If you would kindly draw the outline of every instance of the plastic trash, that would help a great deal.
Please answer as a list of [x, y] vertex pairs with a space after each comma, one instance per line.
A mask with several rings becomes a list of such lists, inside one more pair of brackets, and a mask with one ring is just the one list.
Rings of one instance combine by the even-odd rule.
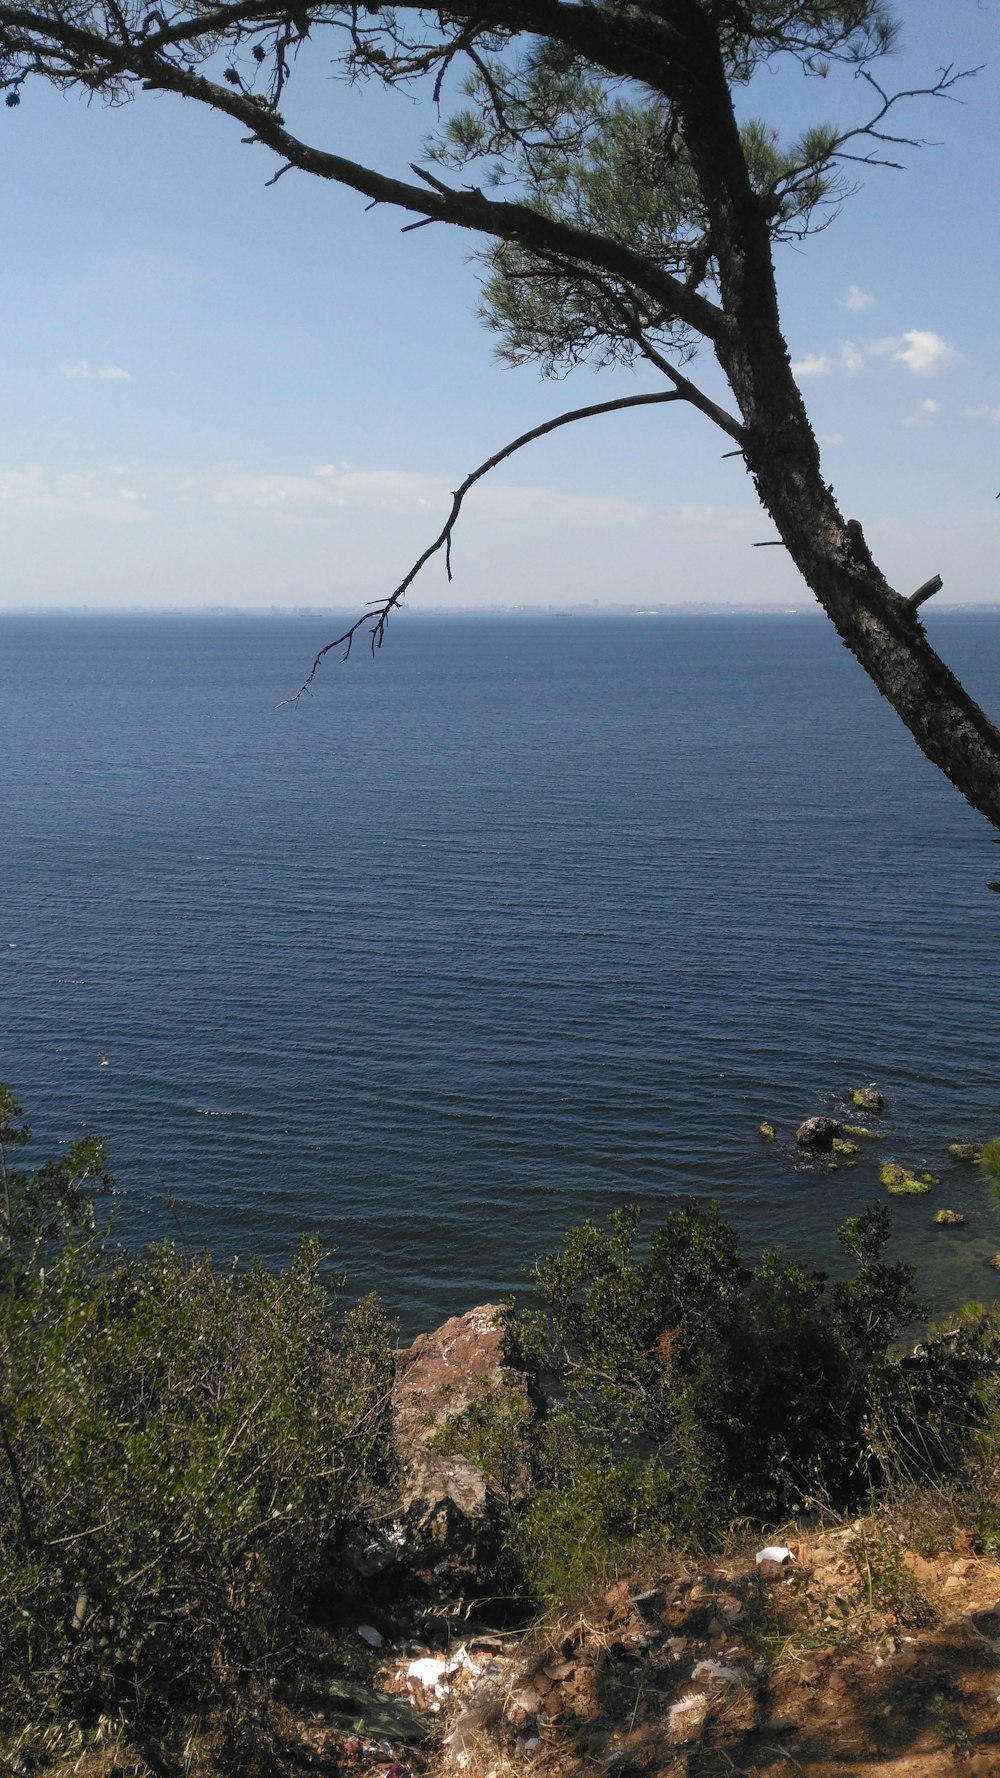
[[357, 1633], [361, 1639], [374, 1649], [383, 1646], [384, 1639], [380, 1632], [373, 1626], [368, 1624], [362, 1624], [357, 1627]]
[[757, 1565], [767, 1561], [783, 1566], [795, 1560], [792, 1550], [785, 1546], [767, 1546], [757, 1552], [755, 1559]]

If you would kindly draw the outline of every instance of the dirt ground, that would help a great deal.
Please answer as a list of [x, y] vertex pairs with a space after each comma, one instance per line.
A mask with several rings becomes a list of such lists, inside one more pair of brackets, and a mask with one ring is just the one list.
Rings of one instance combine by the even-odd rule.
[[[423, 1778], [661, 1778], [792, 1778], [1000, 1778], [1000, 1565], [959, 1536], [947, 1552], [927, 1558], [906, 1547], [890, 1524], [857, 1523], [791, 1542], [787, 1559], [756, 1561], [754, 1551], [711, 1568], [670, 1574], [641, 1589], [620, 1581], [588, 1617], [564, 1626], [545, 1644], [475, 1639], [439, 1651], [387, 1650], [379, 1683], [431, 1715], [438, 1727], [424, 1747], [394, 1747], [389, 1762], [361, 1739], [325, 1744], [336, 1770], [383, 1778], [392, 1762]], [[428, 1689], [435, 1662], [456, 1665]]]
[[[925, 1778], [1000, 1778], [1000, 1562], [976, 1552], [967, 1534], [953, 1535], [944, 1554], [918, 1554], [888, 1520], [839, 1526], [789, 1540], [784, 1557], [759, 1561], [753, 1548], [729, 1560], [659, 1575], [642, 1584], [621, 1580], [581, 1617], [527, 1638], [477, 1630], [467, 1616], [404, 1618], [385, 1606], [370, 1624], [350, 1623], [330, 1640], [326, 1668], [274, 1707], [271, 1747], [253, 1778], [511, 1778]], [[60, 1778], [145, 1778], [148, 1767], [136, 1753], [119, 1747], [50, 1766]], [[217, 1778], [210, 1748], [204, 1744], [184, 1763], [192, 1778]]]

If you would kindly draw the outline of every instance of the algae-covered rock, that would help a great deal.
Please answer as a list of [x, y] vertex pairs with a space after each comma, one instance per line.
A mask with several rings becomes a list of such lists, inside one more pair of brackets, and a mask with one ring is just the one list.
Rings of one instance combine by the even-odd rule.
[[993, 1269], [1000, 1271], [1000, 1253], [996, 1253], [988, 1262]]
[[880, 1170], [881, 1181], [892, 1195], [920, 1195], [929, 1191], [932, 1180], [928, 1178], [921, 1178], [897, 1163], [889, 1162], [883, 1164]]
[[948, 1153], [953, 1159], [972, 1162], [978, 1159], [980, 1155], [980, 1149], [978, 1145], [971, 1142], [964, 1142], [960, 1141], [948, 1144]]
[[870, 1084], [854, 1090], [851, 1095], [851, 1099], [854, 1105], [861, 1109], [878, 1112], [884, 1109], [885, 1102], [883, 1096], [874, 1084]]
[[948, 1208], [942, 1208], [935, 1213], [933, 1220], [936, 1225], [953, 1227], [962, 1225], [965, 1221], [964, 1215]]
[[814, 1116], [805, 1120], [796, 1130], [795, 1141], [799, 1146], [809, 1149], [830, 1149], [835, 1138], [840, 1135], [840, 1126], [835, 1120], [824, 1116]]
[[845, 1155], [856, 1155], [859, 1151], [858, 1144], [839, 1138], [835, 1138], [832, 1144], [833, 1150], [838, 1153]]
[[758, 1127], [758, 1132], [761, 1137], [770, 1140], [774, 1140], [777, 1134], [776, 1127], [768, 1122], [762, 1122]]
[[885, 1132], [872, 1130], [862, 1126], [853, 1126], [844, 1124], [841, 1129], [844, 1135], [865, 1139], [878, 1140], [885, 1140]]

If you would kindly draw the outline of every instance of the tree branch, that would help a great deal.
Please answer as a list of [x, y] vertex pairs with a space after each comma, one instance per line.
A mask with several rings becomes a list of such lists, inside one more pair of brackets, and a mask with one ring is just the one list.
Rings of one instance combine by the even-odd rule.
[[657, 392], [621, 398], [566, 412], [533, 428], [507, 444], [468, 475], [454, 495], [449, 516], [435, 540], [424, 550], [392, 593], [382, 602], [377, 601], [344, 632], [320, 649], [305, 680], [296, 692], [281, 702], [278, 707], [296, 703], [309, 689], [325, 656], [338, 647], [344, 647], [343, 661], [349, 657], [356, 635], [367, 625], [371, 625], [371, 650], [381, 647], [390, 615], [398, 606], [426, 563], [444, 547], [446, 554], [447, 578], [451, 581], [450, 548], [453, 531], [466, 496], [477, 482], [526, 445], [571, 423], [616, 411], [689, 399], [680, 389]]

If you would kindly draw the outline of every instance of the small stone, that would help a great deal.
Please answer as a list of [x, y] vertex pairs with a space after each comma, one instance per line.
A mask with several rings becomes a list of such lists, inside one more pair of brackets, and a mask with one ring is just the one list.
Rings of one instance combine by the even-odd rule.
[[971, 1142], [958, 1141], [948, 1145], [948, 1154], [954, 1159], [962, 1161], [976, 1161], [979, 1157], [980, 1151], [979, 1146]]
[[846, 1155], [856, 1155], [859, 1151], [858, 1144], [839, 1138], [835, 1138], [832, 1144], [833, 1150], [838, 1153]]
[[773, 1140], [776, 1138], [776, 1127], [768, 1122], [762, 1122], [758, 1127], [758, 1132], [764, 1139]]
[[948, 1208], [942, 1208], [936, 1212], [933, 1219], [934, 1223], [940, 1226], [959, 1226], [965, 1223], [965, 1216], [962, 1214]]

